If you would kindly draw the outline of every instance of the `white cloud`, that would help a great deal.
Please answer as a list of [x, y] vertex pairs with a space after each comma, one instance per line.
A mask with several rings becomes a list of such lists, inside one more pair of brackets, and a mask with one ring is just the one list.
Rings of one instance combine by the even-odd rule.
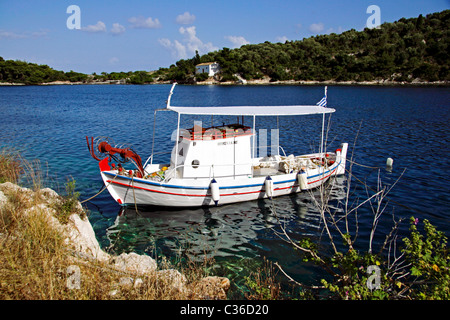
[[186, 59], [195, 54], [195, 50], [202, 54], [212, 51], [219, 50], [211, 42], [205, 43], [197, 37], [196, 32], [196, 26], [192, 26], [187, 28], [181, 27], [179, 29], [179, 33], [185, 37], [180, 41], [176, 40], [172, 41], [166, 38], [159, 39], [159, 43], [166, 48], [170, 50], [175, 58], [182, 59]]
[[278, 38], [277, 36], [275, 40], [278, 42], [283, 43], [285, 43], [287, 41], [289, 41], [289, 39], [285, 36], [278, 36]]
[[174, 42], [173, 42], [166, 38], [162, 38], [164, 39], [159, 39], [158, 42], [164, 47], [168, 49], [172, 52], [172, 56], [175, 58], [181, 59], [186, 59], [187, 57], [186, 47], [179, 42], [178, 40], [174, 40]]
[[84, 31], [92, 33], [95, 33], [106, 32], [106, 25], [102, 21], [98, 21], [97, 24], [93, 25], [89, 25], [86, 27], [82, 27], [81, 30]]
[[112, 65], [116, 65], [119, 61], [119, 58], [115, 57], [113, 57], [109, 59], [109, 63]]
[[225, 40], [226, 39], [233, 43], [233, 48], [238, 48], [242, 46], [243, 45], [249, 44], [249, 42], [242, 36], [225, 36]]
[[145, 18], [141, 16], [139, 17], [132, 17], [128, 20], [131, 24], [132, 29], [133, 28], [139, 28], [150, 29], [161, 28], [162, 26], [160, 22], [157, 18], [153, 19], [151, 17]]
[[323, 31], [324, 29], [324, 24], [322, 23], [314, 23], [309, 26], [309, 31], [313, 33], [319, 33]]
[[195, 21], [196, 17], [195, 15], [188, 13], [190, 12], [186, 12], [182, 14], [177, 16], [176, 21], [176, 23], [181, 24], [191, 24]]
[[185, 35], [185, 37], [184, 42], [187, 43], [187, 47], [189, 52], [193, 53], [197, 50], [202, 53], [206, 53], [211, 51], [218, 50], [218, 48], [214, 46], [211, 42], [205, 43], [202, 42], [196, 35], [196, 26], [192, 26], [187, 28], [182, 27], [181, 26], [179, 30], [180, 34]]
[[119, 35], [124, 33], [126, 29], [125, 27], [118, 23], [114, 23], [112, 29], [109, 31], [114, 35]]
[[0, 39], [21, 39], [36, 38], [45, 37], [48, 33], [48, 31], [46, 30], [37, 31], [33, 32], [25, 32], [19, 33], [10, 31], [0, 30]]
[[337, 29], [331, 28], [329, 28], [326, 32], [327, 34], [332, 33], [334, 33], [339, 34], [343, 32], [344, 30], [340, 25]]

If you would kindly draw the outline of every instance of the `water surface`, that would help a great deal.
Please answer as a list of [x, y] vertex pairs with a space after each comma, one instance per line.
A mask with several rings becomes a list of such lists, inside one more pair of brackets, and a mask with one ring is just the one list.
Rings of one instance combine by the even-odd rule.
[[[327, 142], [327, 150], [335, 150], [341, 142], [350, 142], [349, 156], [362, 166], [353, 166], [352, 199], [364, 199], [376, 189], [378, 177], [385, 186], [390, 186], [402, 175], [389, 197], [385, 217], [380, 223], [374, 245], [379, 245], [390, 230], [393, 218], [416, 216], [420, 219], [428, 219], [441, 230], [449, 234], [450, 228], [448, 213], [450, 202], [448, 194], [450, 160], [449, 155], [448, 123], [450, 119], [449, 92], [448, 88], [420, 87], [374, 87], [328, 86], [328, 105], [337, 111], [331, 116]], [[297, 280], [311, 282], [321, 277], [316, 268], [302, 261], [297, 252], [278, 236], [280, 220], [294, 241], [306, 237], [326, 243], [321, 220], [311, 194], [305, 193], [278, 198], [273, 201], [263, 200], [217, 207], [179, 210], [167, 208], [140, 208], [138, 213], [132, 208], [123, 211], [105, 191], [87, 204], [97, 237], [105, 249], [118, 253], [134, 251], [158, 257], [166, 256], [176, 261], [184, 261], [187, 257], [201, 262], [206, 257], [216, 260], [212, 272], [230, 277], [238, 288], [244, 283], [244, 276], [260, 267], [264, 258], [278, 263]], [[0, 132], [0, 145], [15, 148], [28, 160], [39, 159], [45, 184], [62, 192], [68, 178], [74, 178], [82, 199], [86, 199], [98, 192], [102, 186], [97, 162], [89, 156], [85, 136], [109, 136], [117, 143], [129, 143], [144, 160], [150, 155], [155, 109], [164, 108], [170, 85], [108, 85], [80, 85], [76, 86], [46, 86], [0, 87], [0, 109], [2, 125]], [[314, 104], [323, 97], [323, 86], [182, 86], [178, 85], [172, 98], [172, 105], [198, 105], [202, 106]], [[279, 117], [280, 142], [287, 154], [316, 152], [320, 146], [321, 116]], [[156, 119], [156, 147], [158, 151], [170, 151], [172, 147], [171, 134], [176, 127], [176, 116], [170, 112], [159, 112]], [[367, 206], [359, 210], [359, 247], [367, 251], [367, 240], [372, 220], [371, 208]], [[345, 194], [346, 178], [341, 178], [333, 191], [333, 206], [339, 206]], [[277, 119], [257, 118], [257, 128], [277, 128]], [[392, 171], [384, 170], [387, 157], [395, 159]], [[185, 117], [183, 125], [192, 126], [194, 118]], [[356, 178], [367, 183], [370, 189], [359, 184]], [[156, 160], [167, 161], [167, 156], [161, 155]], [[206, 117], [201, 120], [208, 124], [212, 119]], [[245, 123], [251, 124], [251, 119], [244, 118]], [[406, 223], [401, 232], [408, 230]]]

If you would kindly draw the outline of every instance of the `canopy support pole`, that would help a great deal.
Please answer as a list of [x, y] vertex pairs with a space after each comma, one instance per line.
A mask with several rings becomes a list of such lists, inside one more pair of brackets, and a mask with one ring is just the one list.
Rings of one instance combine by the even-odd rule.
[[253, 115], [253, 138], [252, 136], [253, 142], [253, 146], [252, 157], [255, 158], [256, 156], [256, 136], [255, 127], [256, 117], [257, 116]]
[[150, 163], [152, 166], [153, 162], [154, 146], [155, 138], [156, 121], [156, 116], [157, 110], [155, 110], [154, 115], [153, 131], [152, 138], [152, 142], [151, 159], [151, 163]]
[[179, 149], [178, 151], [179, 139], [181, 138], [179, 137], [180, 133], [180, 113], [176, 113], [178, 114], [177, 127], [177, 134], [175, 144], [176, 142], [175, 153], [175, 161], [174, 165], [175, 169], [175, 174], [176, 176], [176, 172]]

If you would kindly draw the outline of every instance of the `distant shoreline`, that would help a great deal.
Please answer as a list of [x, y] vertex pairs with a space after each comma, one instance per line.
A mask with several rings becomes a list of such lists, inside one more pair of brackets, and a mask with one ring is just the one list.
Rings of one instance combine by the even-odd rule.
[[[272, 81], [265, 79], [263, 80], [249, 80], [244, 83], [237, 81], [220, 82], [218, 81], [206, 81], [190, 83], [188, 85], [217, 85], [221, 86], [238, 85], [260, 86], [281, 85], [331, 85], [354, 86], [450, 86], [450, 81], [437, 81], [433, 82], [419, 81], [415, 80], [410, 82], [402, 82], [387, 80], [359, 81], [335, 81], [331, 80], [325, 81], [309, 80], [299, 81], [295, 80], [281, 81]], [[66, 85], [133, 85], [120, 80], [109, 80], [105, 81], [81, 82], [57, 81], [45, 83], [33, 84], [18, 83], [4, 82], [0, 82], [0, 86], [43, 86]], [[140, 85], [148, 85], [169, 84], [173, 82], [169, 81], [158, 81], [158, 82], [139, 84]]]

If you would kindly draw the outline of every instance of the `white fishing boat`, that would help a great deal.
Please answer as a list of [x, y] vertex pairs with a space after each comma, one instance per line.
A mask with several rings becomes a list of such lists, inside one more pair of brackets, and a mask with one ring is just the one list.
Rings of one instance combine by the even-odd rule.
[[[98, 160], [101, 176], [110, 195], [122, 206], [133, 205], [148, 205], [178, 207], [195, 207], [219, 205], [281, 196], [313, 189], [325, 183], [330, 177], [344, 174], [348, 144], [343, 142], [335, 152], [324, 151], [324, 131], [325, 115], [334, 112], [333, 108], [326, 107], [326, 87], [324, 98], [316, 105], [256, 106], [186, 107], [171, 105], [171, 98], [176, 84], [172, 85], [166, 107], [155, 111], [155, 118], [158, 111], [171, 111], [177, 115], [176, 141], [171, 153], [170, 163], [154, 163], [154, 137], [151, 154], [143, 165], [139, 156], [132, 149], [112, 146], [109, 138], [87, 139], [89, 149], [93, 157]], [[262, 155], [258, 151], [255, 127], [256, 117], [312, 115], [322, 115], [321, 145], [318, 153], [299, 155], [285, 155], [282, 146], [272, 146], [270, 155]], [[213, 119], [210, 127], [205, 127], [197, 122], [189, 129], [180, 128], [180, 118], [185, 115], [235, 116], [239, 117], [250, 116], [253, 120], [252, 126], [247, 126], [242, 123], [233, 123], [214, 126]], [[131, 160], [136, 166], [132, 169], [125, 169], [121, 164]]]

